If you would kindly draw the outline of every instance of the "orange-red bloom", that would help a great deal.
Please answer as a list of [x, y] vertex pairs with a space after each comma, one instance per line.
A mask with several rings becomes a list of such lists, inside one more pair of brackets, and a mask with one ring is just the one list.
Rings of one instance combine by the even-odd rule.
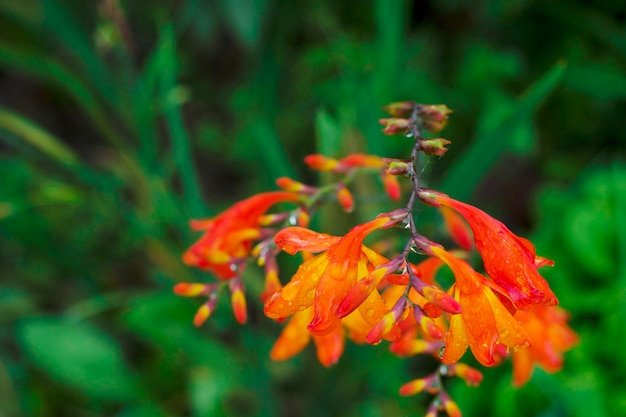
[[[309, 259], [303, 263], [287, 285], [275, 294], [266, 302], [265, 313], [268, 317], [276, 319], [284, 318], [313, 306], [313, 316], [307, 328], [314, 335], [323, 336], [334, 332], [341, 325], [341, 319], [338, 314], [338, 306], [358, 280], [368, 275], [375, 268], [388, 260], [362, 245], [364, 238], [374, 230], [389, 226], [390, 217], [380, 217], [372, 221], [355, 227], [342, 237], [337, 237], [321, 234], [304, 228], [292, 227], [281, 230], [275, 237], [276, 244], [288, 253], [293, 254], [301, 250], [309, 252], [324, 252]], [[358, 309], [363, 319], [372, 326], [378, 323], [388, 310], [378, 291], [373, 291]]]
[[270, 351], [270, 358], [277, 361], [287, 360], [303, 350], [312, 338], [316, 347], [318, 359], [320, 363], [327, 367], [332, 365], [338, 361], [343, 352], [345, 344], [343, 330], [340, 326], [330, 333], [323, 336], [312, 334], [308, 331], [307, 326], [313, 317], [313, 308], [309, 307], [302, 311], [298, 311], [293, 315]]
[[200, 220], [193, 220], [189, 223], [193, 229], [204, 231], [204, 235], [189, 248], [183, 255], [183, 261], [188, 265], [211, 271], [220, 279], [226, 280], [235, 277], [238, 272], [231, 267], [237, 262], [248, 256], [253, 243], [260, 235], [260, 229], [259, 220], [270, 207], [280, 202], [297, 202], [298, 196], [294, 192], [273, 192], [261, 193], [239, 202], [212, 219]]
[[497, 342], [514, 349], [527, 347], [529, 343], [523, 327], [518, 322], [505, 307], [500, 300], [489, 286], [487, 279], [477, 272], [465, 261], [455, 257], [438, 246], [431, 246], [431, 251], [451, 268], [454, 274], [456, 282], [451, 290], [456, 300], [461, 306], [462, 312], [451, 316], [449, 329], [445, 336], [445, 350], [442, 362], [448, 364], [457, 362], [465, 352], [468, 346], [478, 361], [485, 366], [491, 366], [495, 364], [494, 353]]
[[537, 256], [534, 246], [527, 240], [519, 237], [512, 233], [504, 224], [477, 208], [453, 199], [444, 194], [429, 190], [421, 190], [418, 195], [425, 202], [431, 205], [449, 207], [461, 214], [468, 222], [473, 232], [476, 247], [483, 259], [485, 270], [495, 283], [502, 287], [518, 309], [526, 310], [537, 304], [554, 305], [558, 303], [556, 297], [545, 280], [537, 271], [537, 267], [551, 262]]
[[513, 384], [518, 387], [524, 385], [530, 378], [535, 364], [549, 372], [555, 372], [561, 369], [563, 361], [563, 353], [573, 347], [578, 342], [578, 335], [567, 325], [568, 315], [563, 309], [555, 306], [551, 307], [538, 306], [528, 311], [518, 311], [514, 318], [519, 320], [529, 336], [531, 344], [530, 348], [519, 350], [513, 353]]

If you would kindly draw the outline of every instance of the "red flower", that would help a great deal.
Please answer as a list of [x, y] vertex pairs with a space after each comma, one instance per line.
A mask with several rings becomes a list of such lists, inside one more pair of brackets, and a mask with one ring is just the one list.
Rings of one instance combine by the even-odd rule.
[[[308, 326], [308, 330], [315, 335], [321, 336], [329, 334], [337, 330], [342, 322], [338, 312], [338, 306], [358, 280], [365, 278], [375, 267], [387, 262], [385, 258], [362, 245], [364, 238], [373, 231], [390, 225], [390, 217], [380, 217], [372, 221], [355, 227], [342, 237], [334, 237], [298, 227], [292, 227], [281, 230], [275, 237], [276, 244], [288, 253], [293, 254], [299, 251], [316, 252], [324, 252], [305, 261], [299, 268], [289, 283], [266, 302], [265, 313], [268, 317], [276, 319], [284, 318], [313, 306], [313, 316]], [[361, 305], [359, 311], [363, 319], [372, 326], [378, 323], [388, 310], [378, 291], [373, 291]]]
[[547, 259], [537, 257], [534, 246], [527, 240], [519, 237], [512, 233], [504, 224], [477, 208], [453, 199], [444, 194], [429, 190], [421, 190], [418, 195], [425, 203], [439, 207], [449, 207], [455, 210], [465, 218], [473, 230], [475, 245], [483, 259], [485, 270], [495, 283], [502, 287], [518, 309], [526, 310], [537, 304], [550, 305], [555, 305], [559, 302], [545, 280], [537, 271], [538, 266], [552, 264]]
[[513, 384], [518, 387], [524, 385], [530, 378], [535, 364], [549, 372], [555, 372], [561, 369], [563, 361], [563, 353], [573, 347], [578, 341], [578, 337], [574, 331], [567, 326], [568, 314], [562, 309], [556, 306], [550, 307], [538, 306], [528, 311], [519, 311], [515, 316], [521, 323], [528, 334], [531, 344], [530, 348], [517, 351], [513, 353]]
[[441, 362], [448, 364], [457, 362], [465, 352], [468, 346], [478, 361], [485, 366], [491, 366], [495, 364], [494, 352], [497, 342], [514, 349], [526, 347], [529, 345], [524, 329], [505, 307], [500, 300], [489, 286], [487, 279], [477, 272], [465, 261], [455, 257], [438, 246], [430, 246], [432, 253], [448, 265], [453, 271], [456, 281], [451, 290], [456, 300], [461, 306], [461, 313], [451, 315], [449, 329], [445, 336], [445, 351]]
[[261, 234], [259, 220], [270, 207], [280, 202], [296, 202], [299, 196], [295, 193], [278, 191], [258, 194], [239, 202], [212, 219], [200, 220], [192, 220], [190, 224], [193, 230], [203, 230], [205, 234], [183, 254], [183, 261], [188, 265], [211, 271], [220, 279], [225, 280], [235, 277], [238, 273], [232, 266], [248, 256], [254, 241]]

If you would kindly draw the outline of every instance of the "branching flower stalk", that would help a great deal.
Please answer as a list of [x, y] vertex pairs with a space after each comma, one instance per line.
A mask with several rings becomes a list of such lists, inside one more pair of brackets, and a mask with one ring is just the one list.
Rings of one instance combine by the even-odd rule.
[[[173, 290], [181, 296], [202, 296], [206, 298], [193, 320], [196, 326], [202, 325], [214, 311], [220, 294], [227, 285], [230, 290], [233, 313], [241, 324], [247, 318], [244, 282], [246, 265], [253, 260], [265, 270], [264, 312], [267, 317], [286, 325], [269, 354], [273, 360], [286, 360], [297, 354], [312, 340], [316, 347], [318, 359], [325, 366], [331, 366], [342, 357], [346, 338], [356, 343], [376, 344], [388, 340], [390, 352], [402, 357], [428, 353], [441, 362], [436, 371], [402, 385], [400, 395], [413, 395], [425, 391], [433, 395], [426, 416], [435, 417], [442, 411], [451, 417], [461, 416], [461, 412], [445, 389], [445, 378], [459, 377], [473, 387], [483, 380], [480, 371], [460, 362], [468, 347], [481, 365], [493, 366], [512, 356], [515, 386], [521, 386], [529, 379], [535, 364], [551, 372], [561, 369], [563, 353], [576, 344], [577, 336], [567, 325], [567, 314], [556, 305], [558, 300], [537, 268], [554, 264], [548, 259], [538, 256], [531, 242], [512, 233], [506, 226], [483, 211], [439, 192], [421, 187], [419, 180], [418, 159], [421, 153], [433, 157], [444, 156], [450, 141], [442, 138], [425, 138], [420, 131], [439, 132], [444, 128], [451, 112], [445, 105], [425, 105], [410, 101], [392, 103], [383, 108], [391, 117], [379, 120], [386, 135], [404, 135], [415, 142], [408, 159], [393, 159], [364, 154], [353, 154], [339, 159], [317, 154], [306, 157], [305, 162], [311, 169], [333, 173], [340, 177], [337, 182], [318, 187], [284, 177], [276, 181], [282, 191], [260, 193], [241, 201], [214, 218], [191, 221], [191, 227], [205, 234], [182, 255], [184, 263], [211, 272], [219, 281], [212, 283], [179, 283]], [[395, 202], [401, 198], [400, 178], [407, 177], [412, 187], [405, 207], [377, 215], [373, 220], [355, 226], [342, 236], [333, 236], [306, 228], [318, 207], [335, 199], [347, 213], [354, 209], [355, 200], [349, 188], [354, 178], [362, 173], [379, 174], [387, 195]], [[413, 212], [417, 201], [440, 210], [446, 230], [457, 247], [448, 249], [420, 233]], [[408, 233], [398, 253], [380, 241], [369, 247], [364, 244], [365, 239], [379, 230], [395, 227]], [[302, 253], [302, 264], [284, 286], [280, 278], [276, 257], [282, 251], [292, 255]], [[437, 271], [445, 266], [451, 269], [456, 281], [446, 289], [437, 280]], [[476, 271], [466, 260], [474, 249], [482, 256], [486, 275]], [[425, 257], [417, 265], [410, 261], [411, 251]], [[284, 204], [292, 204], [286, 211], [269, 212]]]

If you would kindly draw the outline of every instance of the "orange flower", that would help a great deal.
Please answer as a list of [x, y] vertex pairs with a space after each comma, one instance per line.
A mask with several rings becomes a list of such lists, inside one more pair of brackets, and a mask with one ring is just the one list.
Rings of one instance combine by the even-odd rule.
[[329, 334], [321, 336], [311, 334], [307, 329], [307, 325], [313, 317], [313, 308], [309, 307], [294, 314], [285, 327], [270, 352], [271, 359], [278, 361], [287, 360], [303, 350], [312, 338], [316, 347], [318, 359], [324, 366], [330, 366], [337, 362], [342, 354], [344, 349], [344, 343], [343, 329], [339, 327]]
[[452, 208], [462, 215], [468, 222], [473, 232], [476, 247], [483, 259], [485, 270], [495, 283], [502, 287], [518, 309], [526, 310], [537, 304], [554, 305], [558, 303], [556, 297], [543, 277], [538, 273], [537, 268], [542, 265], [551, 264], [551, 261], [537, 257], [534, 246], [527, 240], [519, 237], [514, 234], [502, 223], [477, 208], [453, 199], [446, 195], [435, 191], [427, 190], [421, 190], [418, 194], [419, 198], [426, 203], [438, 207], [442, 206]]
[[341, 325], [325, 335], [312, 334], [308, 328], [308, 324], [313, 318], [314, 310], [312, 306], [293, 314], [272, 348], [270, 355], [271, 359], [278, 361], [286, 360], [294, 356], [304, 349], [312, 339], [315, 345], [318, 359], [321, 364], [328, 367], [336, 363], [343, 353], [345, 344], [345, 335], [355, 342], [361, 344], [366, 342], [368, 334], [372, 328], [371, 324], [366, 322], [357, 310], [341, 320]]
[[[305, 261], [299, 268], [288, 284], [270, 298], [265, 305], [265, 314], [272, 319], [284, 318], [313, 306], [313, 316], [308, 326], [310, 333], [320, 336], [330, 334], [339, 328], [341, 321], [337, 311], [339, 305], [357, 281], [368, 275], [375, 268], [388, 260], [362, 245], [364, 238], [373, 231], [397, 223], [389, 217], [382, 216], [370, 222], [356, 226], [343, 237], [334, 237], [298, 227], [292, 227], [281, 230], [275, 237], [276, 244], [288, 253], [293, 254], [299, 251], [316, 252], [324, 252]], [[388, 310], [378, 291], [373, 291], [361, 305], [359, 311], [363, 319], [372, 326], [378, 323]]]
[[555, 372], [561, 369], [563, 360], [563, 353], [573, 347], [578, 341], [578, 335], [567, 325], [568, 315], [563, 309], [554, 306], [550, 307], [538, 306], [528, 311], [518, 311], [515, 318], [519, 320], [528, 333], [531, 344], [530, 348], [517, 351], [513, 353], [513, 382], [516, 387], [524, 385], [530, 378], [535, 364], [549, 372]]
[[258, 194], [239, 202], [212, 219], [200, 220], [192, 220], [190, 224], [193, 230], [203, 230], [205, 234], [183, 254], [183, 261], [188, 265], [211, 271], [220, 279], [225, 280], [235, 277], [238, 272], [231, 266], [248, 256], [254, 240], [258, 238], [261, 232], [259, 220], [270, 207], [280, 202], [296, 202], [299, 196], [295, 193], [278, 191]]
[[494, 352], [497, 342], [515, 349], [529, 346], [524, 329], [505, 307], [500, 300], [489, 286], [487, 279], [477, 272], [465, 261], [455, 257], [438, 246], [430, 246], [432, 253], [448, 265], [453, 271], [456, 281], [451, 290], [456, 300], [461, 306], [461, 314], [451, 315], [449, 329], [445, 336], [445, 351], [441, 362], [448, 364], [457, 362], [465, 352], [468, 346], [478, 361], [485, 366], [495, 365]]

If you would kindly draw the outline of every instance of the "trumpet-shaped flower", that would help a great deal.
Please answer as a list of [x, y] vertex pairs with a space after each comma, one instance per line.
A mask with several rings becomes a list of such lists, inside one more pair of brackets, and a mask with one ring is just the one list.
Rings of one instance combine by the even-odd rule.
[[512, 233], [504, 224], [477, 208], [453, 199], [444, 194], [429, 190], [422, 190], [418, 194], [421, 199], [428, 204], [452, 208], [463, 216], [469, 224], [474, 234], [475, 245], [483, 259], [485, 270], [495, 283], [504, 289], [517, 309], [526, 310], [537, 304], [554, 305], [558, 303], [556, 297], [543, 277], [538, 273], [537, 268], [542, 265], [551, 264], [551, 261], [536, 256], [535, 247], [527, 240], [519, 237]]
[[432, 253], [448, 265], [453, 271], [456, 281], [451, 290], [455, 298], [462, 308], [462, 312], [451, 316], [448, 330], [445, 336], [445, 350], [442, 362], [448, 364], [457, 362], [465, 352], [468, 346], [478, 361], [485, 366], [495, 365], [494, 352], [497, 342], [514, 349], [528, 347], [529, 342], [524, 329], [505, 307], [490, 287], [486, 278], [471, 268], [467, 262], [454, 256], [437, 246], [431, 246]]
[[239, 202], [212, 219], [190, 221], [192, 229], [204, 231], [204, 235], [189, 248], [183, 255], [183, 261], [188, 265], [211, 271], [220, 279], [225, 280], [235, 277], [238, 273], [232, 266], [249, 255], [254, 240], [260, 236], [261, 232], [259, 221], [270, 207], [281, 202], [296, 202], [299, 198], [297, 194], [290, 192], [269, 192], [261, 193]]
[[567, 325], [568, 315], [563, 309], [555, 306], [548, 307], [537, 306], [529, 311], [518, 311], [515, 317], [521, 322], [529, 337], [531, 344], [530, 348], [517, 351], [513, 353], [513, 384], [518, 387], [523, 385], [530, 379], [535, 364], [549, 372], [555, 372], [561, 369], [563, 361], [563, 353], [573, 347], [578, 342], [578, 335]]
[[313, 308], [309, 307], [294, 314], [285, 327], [270, 352], [271, 359], [278, 361], [286, 360], [294, 356], [306, 347], [311, 339], [313, 339], [317, 352], [317, 356], [320, 363], [327, 367], [332, 365], [338, 361], [343, 352], [345, 344], [343, 330], [340, 326], [330, 333], [322, 336], [317, 335], [313, 335], [308, 331], [307, 326], [313, 317]]
[[[299, 227], [292, 227], [281, 230], [275, 237], [276, 244], [288, 253], [293, 254], [299, 251], [314, 252], [323, 252], [303, 262], [289, 283], [271, 297], [265, 304], [265, 314], [270, 318], [281, 319], [313, 306], [313, 315], [307, 329], [314, 335], [323, 336], [334, 332], [340, 326], [341, 320], [338, 310], [338, 306], [358, 280], [367, 276], [375, 268], [388, 260], [362, 245], [364, 238], [374, 230], [391, 225], [389, 217], [382, 216], [370, 222], [356, 226], [343, 237], [336, 237], [322, 234]], [[378, 291], [373, 291], [359, 307], [359, 312], [364, 320], [372, 326], [378, 323], [388, 310]]]

